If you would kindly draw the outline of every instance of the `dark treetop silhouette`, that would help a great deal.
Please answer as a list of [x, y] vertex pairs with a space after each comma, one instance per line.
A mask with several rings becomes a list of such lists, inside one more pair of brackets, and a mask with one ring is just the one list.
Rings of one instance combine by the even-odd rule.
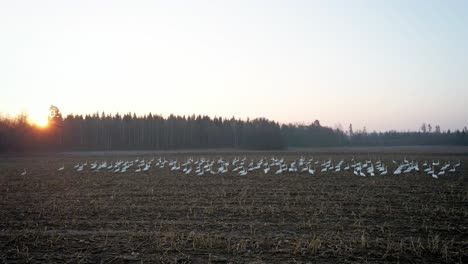
[[351, 124], [346, 133], [340, 129], [334, 129], [322, 126], [318, 120], [309, 125], [287, 124], [282, 124], [263, 118], [242, 120], [234, 118], [224, 119], [219, 117], [197, 116], [179, 116], [171, 115], [167, 118], [151, 114], [140, 116], [131, 113], [110, 115], [96, 113], [91, 115], [69, 115], [63, 118], [59, 108], [51, 105], [48, 128], [39, 128], [27, 122], [27, 116], [21, 114], [14, 119], [0, 118], [0, 151], [79, 150], [149, 150], [223, 148], [273, 150], [283, 149], [289, 147], [338, 146], [406, 145], [434, 145], [439, 144], [462, 145], [468, 145], [468, 135], [466, 127], [461, 131], [441, 131], [438, 125], [434, 131], [425, 130], [425, 123], [421, 132], [399, 132], [393, 131], [368, 133], [365, 129], [353, 131]]

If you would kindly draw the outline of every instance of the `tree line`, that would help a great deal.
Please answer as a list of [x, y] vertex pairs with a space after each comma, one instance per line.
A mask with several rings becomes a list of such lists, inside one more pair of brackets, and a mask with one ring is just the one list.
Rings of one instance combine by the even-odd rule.
[[317, 120], [308, 125], [294, 124], [283, 124], [263, 118], [241, 120], [234, 117], [230, 119], [197, 115], [187, 116], [181, 116], [171, 115], [165, 118], [159, 115], [150, 114], [139, 116], [133, 113], [111, 115], [107, 114], [68, 115], [64, 117], [56, 106], [50, 106], [49, 125], [45, 128], [40, 128], [28, 122], [26, 115], [20, 115], [15, 118], [0, 118], [0, 151], [69, 151], [102, 150], [159, 150], [182, 149], [206, 149], [219, 148], [234, 149], [279, 150], [291, 147], [295, 148], [325, 146], [432, 145], [440, 144], [451, 145], [468, 145], [468, 132], [466, 127], [461, 131], [441, 131], [438, 125], [434, 131], [402, 132], [393, 131], [368, 133], [365, 129], [354, 132], [351, 124], [347, 132], [339, 128], [334, 129], [324, 126]]

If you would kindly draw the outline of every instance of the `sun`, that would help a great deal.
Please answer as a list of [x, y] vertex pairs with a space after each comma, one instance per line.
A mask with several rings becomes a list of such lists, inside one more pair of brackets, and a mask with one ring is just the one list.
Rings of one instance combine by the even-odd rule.
[[40, 127], [47, 127], [48, 123], [48, 119], [46, 118], [38, 118], [31, 121], [36, 125]]
[[29, 122], [34, 125], [39, 127], [44, 128], [48, 126], [48, 119], [49, 113], [46, 108], [46, 110], [43, 110], [33, 111], [29, 113], [28, 118]]

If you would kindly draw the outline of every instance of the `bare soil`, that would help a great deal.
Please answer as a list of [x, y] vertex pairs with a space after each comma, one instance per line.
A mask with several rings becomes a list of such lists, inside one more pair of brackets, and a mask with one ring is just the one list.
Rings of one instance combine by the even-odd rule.
[[[389, 165], [394, 158], [400, 160], [404, 158], [421, 160], [462, 161], [459, 172], [435, 179], [422, 173], [414, 173], [398, 176], [356, 177], [351, 172], [325, 173], [312, 176], [298, 173], [276, 175], [257, 172], [242, 176], [236, 174], [196, 176], [170, 172], [169, 168], [159, 169], [153, 168], [147, 173], [114, 173], [107, 171], [94, 172], [87, 170], [78, 173], [71, 167], [80, 161], [135, 159], [135, 156], [56, 155], [21, 157], [5, 157], [0, 160], [0, 263], [43, 263], [231, 263], [384, 263], [388, 262], [433, 263], [468, 263], [468, 159], [467, 155], [396, 153], [384, 152], [378, 153], [313, 154], [315, 159], [350, 160], [353, 156], [357, 159], [381, 159]], [[189, 156], [215, 158], [221, 155], [225, 158], [245, 154], [204, 152], [187, 154], [165, 153], [166, 158], [183, 160]], [[266, 153], [245, 153], [248, 160], [272, 155], [283, 156], [289, 160], [298, 159], [300, 154], [313, 155], [300, 150], [296, 152]], [[67, 168], [63, 171], [56, 171], [63, 164]], [[21, 176], [24, 167], [27, 171], [27, 175]], [[147, 159], [153, 156], [139, 156]]]

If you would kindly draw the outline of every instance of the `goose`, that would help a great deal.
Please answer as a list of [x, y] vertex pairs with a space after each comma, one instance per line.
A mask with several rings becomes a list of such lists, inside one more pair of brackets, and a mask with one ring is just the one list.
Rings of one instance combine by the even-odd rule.
[[315, 171], [315, 170], [309, 167], [309, 171], [308, 169], [309, 174], [314, 175]]
[[381, 165], [383, 166], [378, 167], [378, 171], [381, 173], [386, 170], [385, 166]]
[[270, 167], [268, 164], [264, 169], [264, 173], [267, 174], [269, 172], [270, 168]]
[[64, 170], [64, 165], [63, 163], [62, 167], [58, 168], [57, 172], [58, 171], [60, 171]]
[[105, 161], [105, 162], [100, 165], [99, 165], [97, 169], [100, 170], [98, 169], [103, 169], [107, 168], [107, 161]]
[[365, 177], [367, 176], [360, 170], [359, 173], [360, 176]]
[[413, 167], [408, 167], [407, 169], [402, 172], [404, 173], [410, 173], [412, 171]]
[[381, 176], [383, 176], [387, 175], [388, 172], [386, 168], [385, 170], [380, 173]]
[[228, 172], [228, 168], [226, 167], [229, 165], [225, 165], [221, 166], [221, 168], [217, 171], [222, 174], [223, 174]]
[[243, 170], [242, 169], [239, 173], [240, 176], [244, 176], [247, 175], [248, 171], [247, 173], [247, 169], [246, 171], [244, 167]]
[[24, 171], [19, 175], [23, 176], [27, 174], [27, 172], [25, 168]]
[[202, 169], [198, 174], [197, 172], [197, 176], [203, 176], [204, 174], [204, 168], [202, 168]]
[[298, 170], [296, 169], [294, 164], [291, 164], [288, 170], [287, 171], [291, 172], [295, 172]]
[[281, 165], [280, 167], [275, 173], [275, 174], [279, 174], [283, 173], [283, 168]]
[[430, 175], [434, 174], [435, 170], [434, 171], [434, 166], [431, 168], [432, 169], [428, 171], [427, 174]]
[[192, 170], [192, 169], [191, 165], [185, 172], [186, 175], [190, 174]]
[[177, 161], [176, 164], [175, 162], [171, 169], [171, 171], [176, 171], [180, 170], [180, 165], [181, 164], [177, 165]]

